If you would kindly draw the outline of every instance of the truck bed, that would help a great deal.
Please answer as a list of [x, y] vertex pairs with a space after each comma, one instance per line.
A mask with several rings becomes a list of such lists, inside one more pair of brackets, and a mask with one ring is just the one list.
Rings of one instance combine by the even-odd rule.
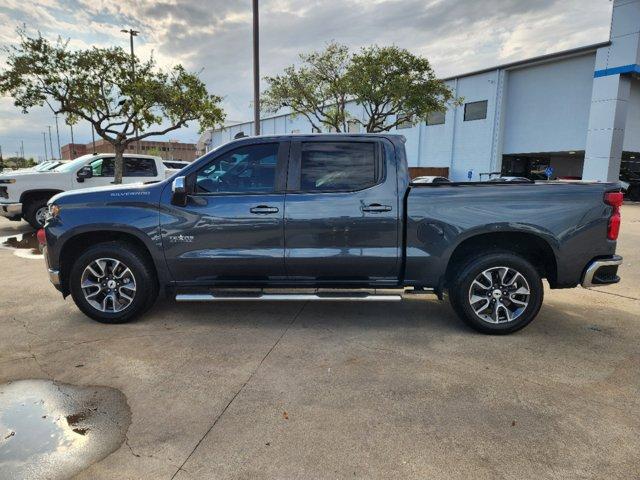
[[[411, 184], [405, 197], [405, 232], [406, 252], [405, 279], [410, 283], [419, 279], [428, 284], [438, 284], [441, 271], [445, 271], [452, 253], [468, 238], [485, 234], [490, 248], [493, 235], [500, 234], [503, 240], [509, 232], [535, 236], [544, 240], [555, 255], [558, 277], [549, 280], [552, 287], [572, 287], [578, 284], [587, 259], [612, 255], [615, 250], [615, 241], [606, 241], [608, 219], [612, 208], [603, 202], [605, 192], [620, 190], [620, 185], [615, 183], [579, 182], [502, 183], [473, 182], [459, 182], [448, 184]], [[514, 243], [522, 237], [514, 236]]]

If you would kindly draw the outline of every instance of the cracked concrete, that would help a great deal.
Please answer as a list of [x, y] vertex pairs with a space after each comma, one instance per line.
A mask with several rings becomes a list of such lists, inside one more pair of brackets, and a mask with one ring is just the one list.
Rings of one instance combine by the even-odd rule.
[[[78, 475], [80, 479], [119, 478], [332, 478], [520, 479], [525, 478], [636, 478], [640, 471], [640, 341], [640, 251], [640, 205], [625, 206], [619, 251], [625, 258], [622, 284], [599, 290], [548, 291], [540, 316], [524, 331], [504, 338], [480, 336], [461, 325], [447, 305], [434, 300], [413, 299], [397, 304], [292, 303], [183, 305], [160, 301], [145, 318], [131, 324], [111, 326], [91, 322], [49, 285], [42, 261], [17, 257], [7, 250], [0, 250], [0, 382], [28, 378], [45, 378], [66, 384], [113, 386], [124, 393], [133, 414], [123, 447]], [[0, 236], [26, 227], [0, 219]]]

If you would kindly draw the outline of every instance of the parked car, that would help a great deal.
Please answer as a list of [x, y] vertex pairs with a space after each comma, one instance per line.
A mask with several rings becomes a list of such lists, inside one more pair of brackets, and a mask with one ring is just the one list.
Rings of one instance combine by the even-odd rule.
[[[554, 288], [601, 286], [619, 281], [616, 270], [623, 260], [615, 254], [622, 197], [618, 183], [490, 183], [410, 184], [402, 136], [386, 134], [328, 135], [251, 137], [233, 141], [201, 157], [175, 177], [155, 184], [126, 186], [62, 193], [49, 200], [50, 217], [39, 236], [44, 244], [50, 280], [65, 297], [70, 294], [80, 310], [93, 319], [107, 323], [123, 323], [140, 315], [152, 305], [160, 291], [181, 301], [274, 300], [313, 300], [385, 301], [400, 300], [405, 289], [412, 293], [433, 292], [441, 298], [446, 291], [458, 316], [480, 332], [502, 334], [516, 331], [535, 319], [543, 301], [543, 277]], [[392, 289], [382, 295], [360, 289]], [[278, 288], [278, 293], [265, 292], [263, 288]]]
[[619, 178], [623, 183], [625, 187], [625, 195], [629, 200], [636, 201], [640, 201], [640, 173], [629, 170], [621, 170]]
[[[0, 173], [0, 215], [13, 220], [24, 219], [35, 228], [43, 227], [47, 210], [47, 201], [56, 194], [65, 191], [112, 184], [114, 176], [114, 154], [90, 154], [60, 165], [48, 171], [27, 170], [23, 171], [7, 172]], [[167, 170], [159, 157], [129, 154], [125, 154], [123, 183], [145, 182], [163, 180], [171, 171]]]
[[510, 182], [531, 183], [535, 183], [530, 179], [525, 177], [507, 176], [500, 176], [502, 177], [497, 177], [487, 180], [487, 182]]
[[451, 183], [449, 179], [445, 177], [439, 176], [421, 176], [411, 179], [411, 183], [415, 184], [430, 183]]

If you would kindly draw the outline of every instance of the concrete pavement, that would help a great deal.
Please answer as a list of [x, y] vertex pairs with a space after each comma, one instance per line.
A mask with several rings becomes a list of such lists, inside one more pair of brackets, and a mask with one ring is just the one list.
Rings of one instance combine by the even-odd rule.
[[[12, 250], [0, 249], [0, 383], [20, 379], [50, 379], [77, 386], [98, 385], [116, 388], [125, 394], [131, 413], [131, 424], [122, 447], [79, 474], [77, 478], [206, 478], [239, 479], [348, 478], [511, 479], [534, 478], [637, 478], [640, 474], [640, 287], [640, 205], [624, 205], [619, 251], [625, 258], [622, 284], [592, 292], [583, 289], [548, 291], [539, 317], [523, 331], [507, 337], [488, 337], [470, 331], [456, 318], [447, 303], [416, 298], [397, 304], [291, 303], [231, 303], [191, 305], [159, 302], [141, 321], [109, 327], [84, 318], [70, 299], [65, 300], [48, 284], [42, 259], [17, 257]], [[0, 237], [28, 228], [0, 219]]]

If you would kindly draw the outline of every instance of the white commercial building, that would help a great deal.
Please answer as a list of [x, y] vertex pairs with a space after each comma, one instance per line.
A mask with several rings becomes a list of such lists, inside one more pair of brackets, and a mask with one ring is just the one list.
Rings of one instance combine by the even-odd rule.
[[[485, 180], [494, 172], [513, 175], [540, 176], [550, 165], [553, 178], [562, 177], [604, 180], [617, 180], [621, 166], [640, 172], [640, 0], [614, 0], [610, 41], [516, 62], [444, 79], [458, 97], [464, 97], [464, 105], [450, 109], [443, 115], [434, 115], [427, 121], [396, 131], [406, 137], [409, 163], [411, 167], [447, 167], [452, 180]], [[261, 134], [312, 133], [311, 125], [302, 117], [283, 114], [261, 120]], [[229, 141], [240, 134], [253, 135], [253, 122], [246, 122], [203, 133], [199, 144], [209, 149]], [[348, 110], [353, 117], [363, 116], [363, 111], [354, 103]]]

